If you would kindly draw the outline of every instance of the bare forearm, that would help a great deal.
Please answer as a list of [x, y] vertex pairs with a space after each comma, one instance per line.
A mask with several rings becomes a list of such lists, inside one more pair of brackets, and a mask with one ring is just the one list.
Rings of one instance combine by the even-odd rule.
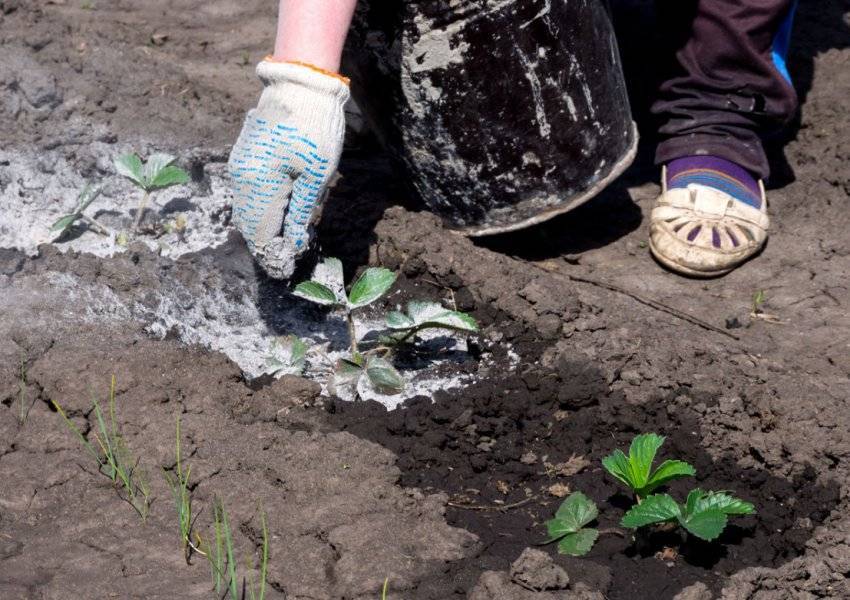
[[329, 71], [339, 72], [342, 50], [356, 4], [357, 0], [280, 0], [278, 25], [274, 56], [276, 60], [304, 62]]

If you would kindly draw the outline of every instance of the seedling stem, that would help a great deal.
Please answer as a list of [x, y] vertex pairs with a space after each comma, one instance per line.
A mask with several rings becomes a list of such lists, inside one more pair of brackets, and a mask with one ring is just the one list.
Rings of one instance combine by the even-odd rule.
[[150, 192], [145, 191], [140, 202], [134, 222], [133, 227], [133, 233], [137, 233], [140, 225], [149, 200]]

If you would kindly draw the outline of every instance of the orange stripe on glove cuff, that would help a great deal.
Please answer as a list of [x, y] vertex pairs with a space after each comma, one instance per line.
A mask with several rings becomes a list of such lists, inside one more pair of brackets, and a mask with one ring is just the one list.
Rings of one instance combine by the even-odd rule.
[[349, 87], [350, 84], [350, 79], [338, 73], [333, 72], [302, 61], [282, 60], [275, 58], [271, 55], [264, 57], [264, 61], [281, 64], [292, 64], [305, 67], [322, 74], [339, 80]]

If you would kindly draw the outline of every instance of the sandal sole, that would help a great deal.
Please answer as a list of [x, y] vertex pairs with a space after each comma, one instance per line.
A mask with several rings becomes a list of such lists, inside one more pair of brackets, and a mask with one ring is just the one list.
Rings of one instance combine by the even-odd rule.
[[711, 271], [701, 271], [689, 268], [673, 261], [659, 252], [655, 247], [651, 239], [649, 245], [651, 254], [658, 262], [669, 270], [689, 277], [705, 279], [720, 277], [729, 273], [743, 264], [758, 253], [756, 253], [738, 263], [727, 268]]

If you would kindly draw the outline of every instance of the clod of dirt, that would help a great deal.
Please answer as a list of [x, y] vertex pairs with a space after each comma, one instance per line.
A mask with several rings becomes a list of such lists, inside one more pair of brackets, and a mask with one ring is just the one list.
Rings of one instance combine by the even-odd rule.
[[554, 562], [548, 554], [539, 550], [527, 548], [511, 566], [510, 574], [512, 581], [528, 589], [539, 591], [567, 589], [570, 580], [566, 571]]
[[712, 600], [714, 597], [707, 585], [701, 582], [698, 582], [677, 593], [673, 600]]
[[482, 574], [477, 583], [468, 596], [468, 600], [605, 600], [605, 596], [601, 593], [592, 590], [583, 583], [579, 583], [569, 590], [555, 591], [539, 591], [533, 588], [526, 587], [523, 583], [515, 582], [509, 574], [503, 572], [487, 571]]

